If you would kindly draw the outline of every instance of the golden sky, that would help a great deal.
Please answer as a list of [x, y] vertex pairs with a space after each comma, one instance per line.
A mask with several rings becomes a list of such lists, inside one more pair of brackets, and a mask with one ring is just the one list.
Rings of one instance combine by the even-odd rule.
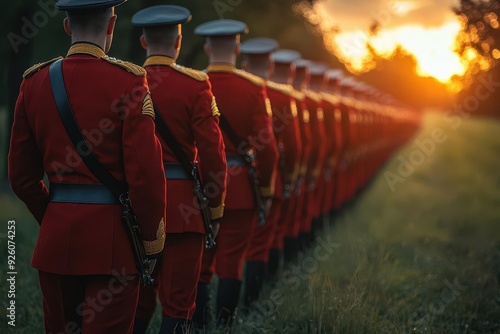
[[[433, 77], [443, 83], [451, 85], [451, 77], [464, 75], [467, 68], [466, 60], [460, 58], [456, 51], [456, 44], [457, 38], [462, 28], [462, 24], [452, 10], [453, 6], [459, 3], [455, 0], [403, 0], [399, 1], [387, 0], [321, 0], [314, 3], [313, 7], [306, 5], [300, 5], [296, 8], [312, 23], [322, 31], [325, 45], [330, 52], [335, 55], [353, 72], [365, 72], [373, 69], [376, 65], [367, 46], [368, 42], [382, 58], [390, 59], [397, 47], [416, 58], [416, 74], [425, 77]], [[375, 33], [370, 33], [369, 27], [373, 22], [378, 22], [379, 26]]]

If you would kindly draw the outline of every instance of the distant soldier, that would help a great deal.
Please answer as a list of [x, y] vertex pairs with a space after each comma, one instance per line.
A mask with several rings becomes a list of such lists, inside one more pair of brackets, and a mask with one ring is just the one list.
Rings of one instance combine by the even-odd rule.
[[[142, 45], [147, 51], [147, 58], [144, 65], [148, 73], [148, 81], [151, 88], [151, 95], [157, 109], [157, 134], [162, 144], [167, 182], [168, 201], [167, 214], [170, 223], [167, 227], [167, 240], [160, 265], [158, 292], [163, 311], [163, 320], [160, 333], [187, 333], [190, 327], [189, 323], [195, 310], [195, 301], [204, 245], [205, 226], [193, 193], [194, 182], [193, 178], [182, 165], [185, 161], [175, 153], [175, 147], [182, 150], [192, 164], [199, 158], [203, 183], [206, 185], [212, 229], [217, 232], [223, 214], [227, 168], [222, 135], [218, 127], [219, 113], [215, 99], [211, 91], [211, 86], [205, 73], [184, 67], [175, 63], [181, 48], [181, 34], [182, 24], [191, 20], [191, 14], [186, 8], [169, 5], [159, 5], [146, 8], [136, 13], [132, 19], [132, 24], [143, 28], [143, 34], [140, 39]], [[152, 288], [144, 288], [141, 292], [134, 333], [144, 333], [156, 305], [156, 291]], [[166, 123], [168, 130], [175, 139], [174, 142], [166, 137], [159, 122], [160, 118]]]
[[[266, 276], [270, 250], [278, 227], [278, 222], [282, 213], [287, 214], [282, 209], [282, 204], [291, 197], [292, 187], [296, 182], [299, 169], [300, 149], [300, 133], [297, 116], [297, 108], [291, 96], [293, 88], [289, 85], [279, 84], [268, 80], [266, 84], [267, 92], [273, 111], [273, 127], [280, 156], [274, 196], [271, 211], [265, 226], [256, 228], [255, 233], [251, 241], [246, 259], [245, 276], [245, 300], [246, 306], [257, 299], [262, 286], [263, 281]], [[278, 42], [269, 38], [253, 38], [242, 43], [241, 52], [246, 57], [247, 71], [266, 80], [272, 71], [271, 53], [277, 48]]]
[[318, 204], [320, 203], [324, 184], [320, 177], [322, 172], [327, 149], [326, 144], [326, 135], [324, 125], [324, 114], [322, 106], [321, 96], [310, 87], [312, 61], [301, 59], [296, 62], [296, 67], [307, 67], [306, 74], [301, 83], [301, 91], [305, 96], [305, 104], [310, 115], [310, 125], [312, 137], [311, 153], [307, 168], [306, 180], [307, 188], [305, 201], [307, 209], [303, 213], [299, 235], [300, 245], [302, 249], [310, 245], [312, 234], [312, 223], [318, 212]]
[[[242, 22], [231, 20], [218, 20], [202, 24], [195, 29], [195, 33], [206, 38], [205, 51], [209, 57], [210, 64], [207, 70], [221, 114], [221, 127], [224, 137], [228, 166], [228, 185], [225, 217], [220, 229], [216, 249], [205, 251], [197, 301], [196, 320], [200, 325], [205, 322], [204, 314], [208, 298], [208, 287], [215, 272], [219, 278], [219, 285], [217, 293], [217, 319], [220, 326], [230, 323], [235, 316], [241, 288], [243, 264], [257, 216], [256, 204], [260, 204], [259, 200], [269, 207], [274, 193], [275, 178], [277, 162], [277, 149], [272, 127], [271, 111], [269, 101], [265, 92], [264, 80], [241, 70], [235, 68], [236, 58], [240, 51], [239, 35], [247, 31], [247, 26]], [[252, 184], [249, 177], [249, 171], [258, 173], [258, 184]], [[255, 155], [256, 161], [252, 162]]]
[[307, 144], [310, 140], [310, 132], [307, 123], [304, 123], [304, 110], [301, 100], [304, 96], [295, 90], [291, 84], [295, 75], [295, 67], [292, 63], [301, 57], [300, 53], [293, 50], [282, 49], [275, 51], [272, 55], [272, 72], [271, 77], [272, 81], [268, 81], [268, 92], [275, 109], [284, 113], [288, 124], [284, 128], [283, 139], [284, 157], [280, 155], [280, 166], [286, 166], [285, 170], [279, 168], [285, 176], [285, 190], [290, 192], [288, 198], [284, 198], [281, 212], [277, 226], [273, 234], [269, 257], [268, 271], [270, 275], [274, 275], [279, 269], [281, 256], [284, 246], [285, 235], [290, 242], [297, 239], [299, 230], [294, 228], [296, 211], [301, 211], [302, 207], [300, 199], [303, 185], [300, 174], [302, 159], [308, 160]]
[[334, 156], [330, 158], [329, 162], [333, 169], [333, 173], [332, 177], [333, 181], [333, 193], [330, 200], [331, 212], [330, 216], [332, 220], [336, 212], [340, 208], [337, 197], [340, 187], [340, 181], [338, 177], [340, 165], [340, 160], [345, 149], [345, 143], [343, 138], [342, 125], [342, 110], [341, 112], [342, 102], [339, 86], [339, 83], [343, 75], [342, 71], [337, 69], [330, 69], [325, 73], [326, 81], [324, 90], [326, 93], [327, 98], [334, 108], [333, 112], [334, 122], [335, 145]]
[[323, 127], [325, 135], [323, 143], [325, 150], [325, 154], [322, 161], [320, 174], [316, 183], [316, 205], [312, 223], [312, 232], [313, 236], [318, 234], [323, 226], [328, 223], [331, 199], [334, 192], [333, 172], [333, 161], [335, 154], [335, 129], [334, 106], [333, 102], [324, 91], [327, 80], [325, 74], [328, 69], [325, 63], [317, 62], [313, 62], [310, 66], [310, 74], [309, 89], [312, 90], [320, 101], [321, 110], [323, 115]]
[[[132, 248], [122, 223], [120, 202], [107, 187], [101, 184], [82, 158], [93, 154], [118, 182], [127, 181], [130, 200], [142, 234], [144, 248], [147, 255], [154, 259], [162, 253], [165, 239], [165, 206], [166, 192], [161, 147], [154, 133], [154, 114], [144, 68], [105, 56], [111, 45], [115, 23], [114, 8], [125, 0], [61, 0], [56, 5], [58, 9], [68, 12], [64, 24], [65, 31], [71, 36], [72, 44], [65, 59], [58, 58], [34, 66], [25, 72], [16, 106], [9, 158], [9, 177], [13, 190], [26, 205], [41, 226], [31, 265], [37, 269], [44, 302], [45, 332], [50, 333], [81, 332], [86, 333], [131, 333], [139, 291], [139, 279]], [[65, 128], [67, 123], [59, 113], [74, 118], [87, 144], [82, 141], [74, 146]], [[55, 100], [65, 100], [65, 90], [70, 106], [63, 112]], [[61, 73], [57, 68], [62, 63], [63, 83], [56, 80]], [[51, 184], [48, 190], [43, 180], [44, 172]]]

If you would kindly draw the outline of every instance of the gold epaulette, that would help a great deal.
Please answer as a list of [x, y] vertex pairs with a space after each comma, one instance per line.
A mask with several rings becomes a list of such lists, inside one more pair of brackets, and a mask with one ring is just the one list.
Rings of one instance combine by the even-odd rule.
[[247, 72], [243, 70], [239, 70], [239, 69], [235, 71], [234, 72], [234, 73], [243, 78], [253, 83], [258, 86], [262, 86], [265, 84], [265, 80], [257, 76]]
[[293, 97], [297, 100], [302, 101], [304, 99], [305, 95], [301, 92], [294, 89], [293, 88], [292, 92], [291, 92]]
[[176, 64], [171, 64], [170, 67], [181, 73], [186, 75], [194, 79], [202, 82], [208, 80], [208, 76], [206, 73], [193, 69]]
[[340, 97], [337, 95], [329, 93], [321, 93], [321, 97], [325, 100], [335, 105], [339, 103], [340, 103]]
[[341, 103], [345, 104], [347, 106], [354, 107], [355, 103], [355, 99], [350, 97], [345, 96], [341, 96], [340, 101], [341, 99]]
[[289, 96], [293, 96], [292, 91], [293, 91], [293, 87], [291, 85], [287, 84], [282, 84], [271, 81], [266, 81], [266, 83], [267, 87], [280, 92], [284, 94]]
[[127, 61], [123, 61], [112, 57], [106, 56], [100, 58], [110, 63], [119, 66], [123, 68], [129, 72], [137, 76], [145, 76], [146, 74], [146, 70], [142, 67], [140, 66]]
[[32, 66], [25, 71], [23, 75], [23, 78], [25, 78], [29, 77], [40, 70], [41, 69], [50, 64], [60, 59], [62, 59], [62, 57], [58, 57], [51, 59], [51, 60], [36, 64]]
[[303, 90], [304, 94], [308, 97], [316, 102], [320, 102], [321, 100], [321, 95], [313, 91], [309, 90]]

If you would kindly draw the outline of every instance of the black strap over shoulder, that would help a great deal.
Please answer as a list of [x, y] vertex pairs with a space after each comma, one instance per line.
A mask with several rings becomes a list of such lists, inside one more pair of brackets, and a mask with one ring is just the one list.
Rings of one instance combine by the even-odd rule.
[[[236, 132], [227, 119], [224, 114], [220, 114], [219, 119], [220, 123], [219, 121], [220, 126], [222, 129], [226, 134], [237, 150], [243, 141]], [[239, 154], [245, 159], [243, 160], [247, 161], [245, 155], [240, 153]]]
[[155, 112], [155, 122], [158, 132], [163, 138], [176, 157], [179, 162], [187, 174], [191, 176], [195, 181], [198, 176], [193, 174], [196, 173], [196, 169], [193, 163], [183, 149], [181, 145], [177, 140], [173, 134], [165, 121], [162, 117], [158, 110], [157, 105], [153, 103], [154, 108]]
[[62, 67], [62, 59], [51, 64], [49, 71], [53, 94], [60, 117], [73, 144], [84, 162], [94, 176], [114, 194], [118, 199], [123, 194], [127, 192], [127, 183], [116, 180], [108, 170], [102, 165], [94, 154], [91, 147], [84, 137], [80, 129], [76, 120], [70, 104], [64, 82]]

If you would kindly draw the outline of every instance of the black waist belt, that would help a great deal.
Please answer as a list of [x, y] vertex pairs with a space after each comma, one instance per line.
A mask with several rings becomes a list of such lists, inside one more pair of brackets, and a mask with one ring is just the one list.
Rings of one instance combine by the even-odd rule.
[[93, 204], [120, 204], [118, 200], [108, 188], [101, 184], [84, 184], [62, 183], [50, 183], [49, 194], [49, 199], [51, 202], [68, 203]]
[[229, 167], [238, 167], [245, 166], [247, 165], [243, 158], [241, 156], [237, 155], [227, 155], [226, 158], [228, 166]]
[[180, 163], [173, 163], [167, 162], [169, 163], [164, 163], [164, 167], [166, 179], [171, 180], [192, 179], [192, 177], [186, 173], [186, 172]]

